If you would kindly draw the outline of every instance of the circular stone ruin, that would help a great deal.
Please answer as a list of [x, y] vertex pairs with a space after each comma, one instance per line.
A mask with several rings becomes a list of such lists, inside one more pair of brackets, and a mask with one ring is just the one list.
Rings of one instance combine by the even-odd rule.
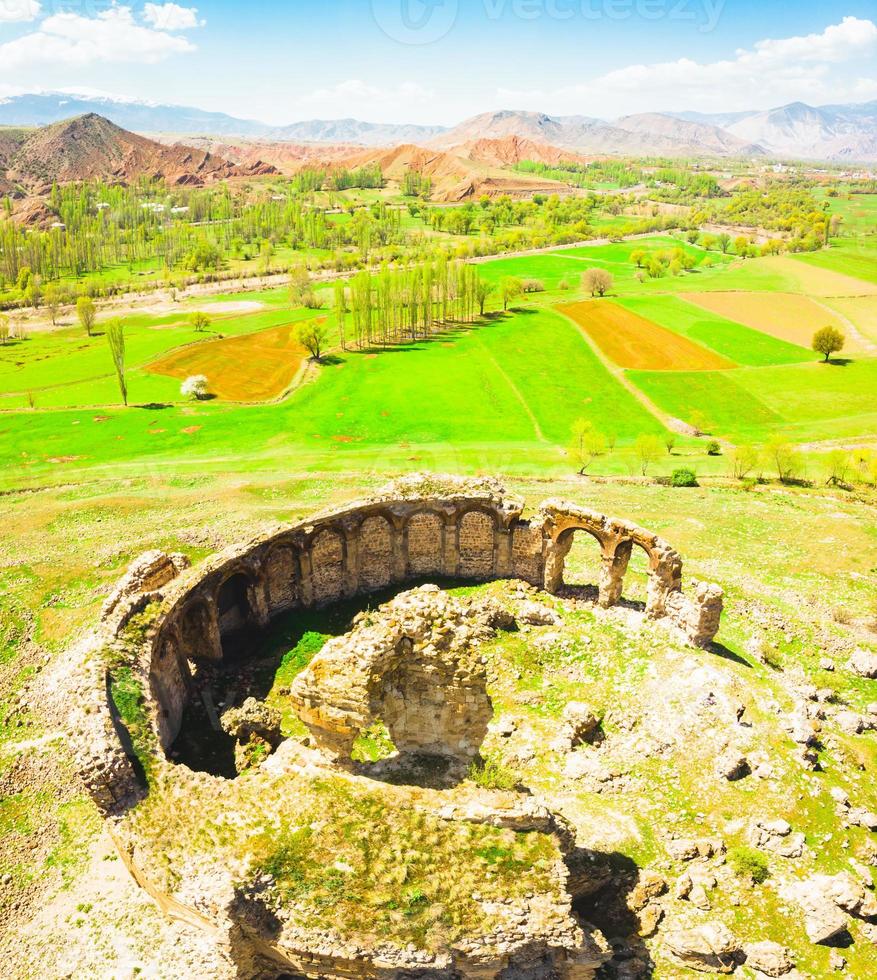
[[[525, 793], [481, 790], [461, 778], [477, 755], [493, 711], [478, 646], [514, 622], [495, 602], [451, 596], [434, 586], [409, 587], [428, 579], [478, 582], [513, 578], [553, 593], [563, 588], [564, 560], [578, 531], [595, 538], [602, 558], [597, 602], [605, 608], [619, 602], [632, 548], [642, 548], [649, 562], [646, 614], [697, 645], [707, 645], [718, 631], [722, 591], [699, 582], [683, 593], [681, 558], [666, 542], [641, 527], [557, 500], [545, 501], [530, 520], [522, 519], [523, 505], [493, 481], [416, 477], [400, 480], [375, 496], [231, 547], [191, 569], [184, 557], [151, 552], [136, 562], [105, 604], [99, 628], [80, 644], [81, 694], [73, 711], [73, 744], [83, 781], [108, 821], [127, 867], [165, 911], [211, 931], [230, 951], [242, 977], [591, 977], [610, 954], [604, 939], [573, 914], [568, 870], [577, 850], [566, 822]], [[248, 700], [222, 717], [222, 728], [245, 734], [243, 775], [229, 780], [176, 762], [174, 747], [201, 674], [218, 666], [244, 677], [254, 639], [282, 617], [387, 591], [404, 593], [377, 609], [360, 614], [347, 634], [329, 641], [290, 685], [289, 700], [310, 738], [282, 740], [270, 712]], [[395, 857], [377, 859], [411, 832], [418, 858], [447, 894], [430, 919], [419, 907], [424, 898], [395, 879]], [[371, 769], [351, 763], [352, 743], [378, 721], [385, 725], [397, 753]], [[381, 910], [415, 902], [407, 914], [388, 913], [383, 928], [357, 919], [356, 881], [387, 892]], [[447, 779], [439, 785], [392, 777], [393, 770], [425, 758], [442, 761]], [[358, 852], [342, 860], [341, 824], [379, 866], [359, 879]], [[350, 900], [348, 921], [334, 922], [330, 911]], [[420, 933], [407, 933], [409, 919], [424, 923]], [[470, 878], [488, 860], [489, 873]]]

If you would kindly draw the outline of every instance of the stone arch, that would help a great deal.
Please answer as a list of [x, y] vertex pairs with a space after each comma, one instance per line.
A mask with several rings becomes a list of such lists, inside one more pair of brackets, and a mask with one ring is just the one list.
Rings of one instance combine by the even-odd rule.
[[496, 519], [494, 514], [481, 509], [471, 509], [462, 514], [457, 524], [459, 565], [458, 570], [460, 576], [465, 578], [488, 579], [494, 574], [496, 563]]
[[289, 544], [281, 543], [273, 546], [266, 556], [263, 565], [269, 614], [274, 615], [290, 608], [297, 603], [300, 593], [300, 580], [298, 556], [295, 549]]
[[221, 659], [221, 651], [218, 624], [214, 602], [197, 595], [179, 614], [177, 620], [180, 640], [179, 649], [180, 655], [188, 661], [195, 662]]
[[443, 573], [444, 569], [443, 555], [444, 551], [444, 521], [441, 514], [428, 510], [422, 510], [413, 514], [408, 521], [405, 530], [407, 549], [407, 574], [412, 577]]
[[654, 619], [665, 615], [667, 599], [670, 593], [682, 591], [682, 558], [662, 539], [642, 533], [632, 533], [631, 538], [631, 545], [639, 548], [646, 554], [648, 561], [648, 575], [646, 605], [646, 613]]
[[215, 594], [218, 627], [221, 638], [240, 632], [250, 626], [258, 625], [257, 605], [254, 600], [255, 580], [248, 570], [238, 566], [224, 577], [217, 588]]
[[330, 602], [341, 597], [344, 591], [344, 584], [346, 557], [346, 540], [340, 529], [329, 527], [317, 532], [312, 539], [310, 551], [312, 596], [315, 604], [320, 605]]
[[[576, 533], [583, 532], [596, 541], [603, 566], [609, 553], [607, 538], [603, 533], [585, 522], [581, 522], [565, 528], [552, 540], [549, 546], [549, 552], [545, 567], [545, 589], [550, 592], [557, 592], [564, 584], [565, 561], [572, 547]], [[601, 571], [600, 580], [593, 584], [600, 590], [603, 576]]]
[[394, 578], [394, 546], [395, 532], [391, 521], [382, 514], [374, 514], [365, 518], [359, 527], [357, 539], [358, 551], [358, 588], [365, 591], [376, 591], [390, 584]]
[[188, 700], [191, 677], [186, 660], [182, 655], [180, 637], [169, 629], [164, 631], [157, 641], [157, 654], [152, 661], [149, 676], [150, 687], [157, 712], [156, 721], [159, 739], [163, 748], [167, 749], [172, 743], [179, 731], [185, 706]]

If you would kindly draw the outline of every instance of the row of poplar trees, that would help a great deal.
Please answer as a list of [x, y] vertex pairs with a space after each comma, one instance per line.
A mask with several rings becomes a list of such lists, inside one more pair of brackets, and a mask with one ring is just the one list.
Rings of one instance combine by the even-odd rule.
[[435, 261], [406, 267], [390, 267], [384, 264], [376, 276], [363, 270], [347, 282], [337, 279], [334, 289], [334, 305], [342, 348], [384, 346], [427, 338], [451, 322], [471, 322], [482, 313], [491, 286], [481, 280], [476, 266], [451, 260], [443, 256]]

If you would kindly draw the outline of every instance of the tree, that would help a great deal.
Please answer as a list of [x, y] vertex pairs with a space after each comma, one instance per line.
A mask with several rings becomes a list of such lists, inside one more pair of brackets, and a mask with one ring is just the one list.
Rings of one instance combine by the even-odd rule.
[[340, 279], [336, 279], [334, 286], [334, 307], [339, 335], [339, 339], [342, 350], [346, 350], [345, 337], [345, 325], [347, 310], [347, 300], [345, 282]]
[[630, 257], [630, 261], [634, 263], [638, 268], [642, 268], [646, 256], [646, 252], [640, 248], [631, 252]]
[[699, 410], [693, 410], [690, 415], [690, 426], [694, 429], [695, 435], [699, 436], [704, 435], [709, 433], [709, 425], [703, 412]]
[[578, 473], [582, 476], [598, 457], [605, 454], [607, 450], [607, 442], [605, 436], [595, 428], [590, 421], [580, 418], [575, 421], [572, 426], [572, 439], [570, 449], [570, 454], [578, 467]]
[[849, 483], [853, 464], [852, 456], [846, 451], [839, 448], [830, 452], [826, 457], [827, 485], [844, 486]]
[[510, 302], [523, 294], [523, 285], [520, 279], [512, 276], [505, 276], [501, 281], [500, 288], [503, 306], [503, 310], [507, 312]]
[[588, 291], [592, 297], [597, 296], [603, 297], [612, 287], [613, 283], [613, 279], [610, 273], [602, 269], [595, 268], [584, 271], [582, 281], [584, 287]]
[[212, 322], [210, 316], [203, 312], [197, 311], [191, 314], [190, 321], [195, 332], [202, 332], [209, 328]]
[[91, 336], [96, 317], [96, 311], [94, 302], [89, 296], [80, 296], [77, 300], [76, 306], [78, 319], [80, 323], [86, 331], [87, 336]]
[[10, 322], [8, 317], [0, 313], [0, 344], [5, 346], [9, 339], [10, 335]]
[[665, 435], [663, 441], [669, 455], [672, 453], [677, 441], [677, 435], [668, 429]]
[[718, 236], [717, 241], [722, 253], [727, 253], [731, 243], [731, 237], [727, 232], [723, 232]]
[[486, 282], [479, 278], [476, 285], [476, 297], [479, 309], [479, 314], [484, 317], [486, 302], [494, 290], [494, 286], [490, 283]]
[[758, 466], [758, 452], [752, 445], [740, 444], [731, 448], [727, 455], [732, 476], [736, 479], [744, 479]]
[[831, 325], [827, 325], [817, 330], [813, 337], [812, 344], [813, 350], [824, 355], [826, 364], [829, 360], [831, 355], [842, 350], [845, 343], [845, 336], [839, 329]]
[[44, 299], [46, 307], [49, 311], [52, 324], [56, 325], [61, 304], [61, 296], [58, 287], [53, 283], [49, 283], [44, 292]]
[[203, 375], [195, 375], [187, 378], [181, 386], [181, 394], [185, 397], [201, 400], [207, 396], [209, 392], [209, 383], [207, 377]]
[[328, 338], [328, 330], [323, 319], [319, 319], [300, 324], [297, 330], [297, 339], [309, 352], [313, 360], [320, 361]]
[[113, 319], [106, 324], [105, 333], [110, 350], [117, 378], [120, 391], [124, 405], [127, 406], [128, 393], [125, 370], [125, 350], [124, 323], [118, 319]]
[[640, 466], [641, 474], [645, 476], [650, 465], [657, 461], [661, 457], [663, 450], [662, 440], [657, 435], [641, 434], [637, 439], [635, 443], [635, 450]]
[[784, 483], [791, 481], [798, 475], [801, 469], [801, 460], [794, 448], [779, 437], [774, 437], [765, 447], [765, 454], [769, 462], [775, 470], [780, 481]]

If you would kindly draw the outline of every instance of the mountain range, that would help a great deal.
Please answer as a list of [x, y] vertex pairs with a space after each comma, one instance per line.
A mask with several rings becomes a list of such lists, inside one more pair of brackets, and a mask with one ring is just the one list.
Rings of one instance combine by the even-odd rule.
[[43, 93], [0, 99], [0, 126], [46, 125], [78, 115], [97, 113], [126, 129], [149, 134], [180, 134], [292, 143], [347, 144], [370, 147], [386, 147], [412, 143], [448, 149], [482, 139], [501, 139], [512, 135], [587, 154], [691, 156], [761, 156], [798, 159], [859, 162], [877, 161], [877, 102], [813, 107], [799, 102], [765, 111], [720, 113], [672, 112], [636, 114], [608, 121], [584, 115], [552, 116], [542, 113], [504, 110], [477, 115], [453, 127], [368, 123], [353, 119], [301, 121], [283, 127], [192, 108], [82, 95]]

